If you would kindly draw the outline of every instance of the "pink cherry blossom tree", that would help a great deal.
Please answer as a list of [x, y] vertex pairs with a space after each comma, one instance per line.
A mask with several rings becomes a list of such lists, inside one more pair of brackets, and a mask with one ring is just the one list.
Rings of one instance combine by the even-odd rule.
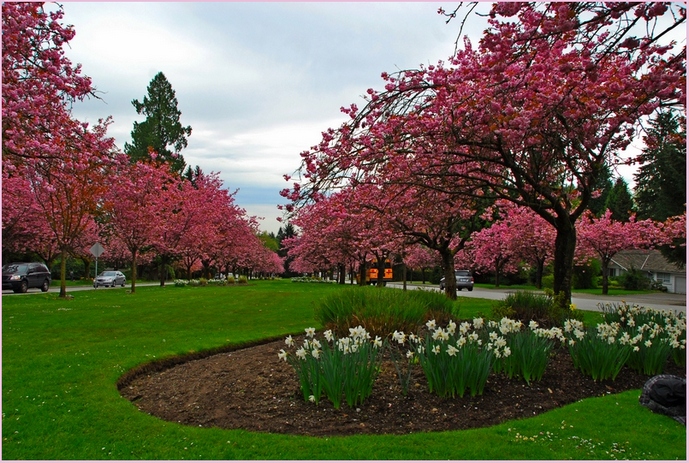
[[[348, 181], [366, 181], [384, 171], [392, 164], [406, 163], [412, 167], [404, 184], [437, 189], [437, 182], [428, 182], [428, 167], [432, 176], [446, 176], [442, 191], [460, 196], [470, 188], [492, 197], [506, 199], [531, 209], [555, 229], [554, 264], [554, 290], [569, 307], [576, 238], [576, 220], [585, 212], [605, 166], [624, 162], [619, 155], [629, 145], [640, 121], [661, 106], [683, 106], [685, 85], [684, 52], [667, 40], [665, 33], [685, 23], [685, 6], [661, 4], [617, 4], [610, 6], [592, 3], [496, 3], [490, 13], [489, 26], [476, 49], [468, 40], [449, 62], [384, 76], [385, 91], [368, 90], [368, 101], [362, 111], [355, 105], [342, 109], [351, 116], [351, 121], [323, 133], [322, 143], [302, 155], [301, 182], [286, 196], [296, 204], [318, 197]], [[643, 28], [661, 17], [669, 22], [666, 28]], [[641, 26], [638, 37], [634, 25]]]
[[607, 210], [599, 219], [590, 213], [585, 214], [577, 225], [579, 238], [578, 253], [583, 256], [597, 257], [601, 261], [602, 273], [602, 294], [608, 294], [609, 286], [608, 276], [609, 272], [609, 264], [617, 253], [624, 250], [647, 248], [652, 247], [659, 243], [658, 226], [651, 220], [637, 221], [633, 215], [628, 222], [621, 222], [613, 220], [611, 211]]

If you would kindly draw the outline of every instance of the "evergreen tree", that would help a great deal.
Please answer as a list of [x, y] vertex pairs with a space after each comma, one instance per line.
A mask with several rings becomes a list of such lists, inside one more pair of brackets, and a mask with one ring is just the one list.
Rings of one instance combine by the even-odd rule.
[[647, 135], [644, 139], [646, 146], [641, 155], [642, 165], [635, 175], [636, 188], [635, 197], [639, 218], [643, 219], [650, 218], [657, 221], [664, 221], [669, 217], [682, 214], [685, 210], [686, 196], [686, 135], [683, 125], [679, 123], [678, 118], [669, 112], [662, 112], [652, 122]]
[[628, 222], [631, 214], [633, 212], [634, 206], [633, 200], [627, 183], [623, 178], [619, 177], [616, 181], [606, 200], [606, 209], [611, 211], [613, 220], [621, 222]]
[[589, 208], [596, 217], [602, 216], [606, 210], [607, 199], [613, 187], [612, 179], [612, 173], [610, 167], [606, 164], [603, 169], [602, 173], [595, 185], [595, 189], [600, 192], [600, 195], [590, 200], [589, 204]]
[[171, 85], [163, 73], [159, 72], [151, 81], [147, 89], [147, 93], [142, 102], [135, 99], [132, 103], [138, 113], [143, 115], [147, 118], [141, 123], [135, 121], [131, 134], [132, 144], [125, 143], [124, 149], [133, 162], [143, 159], [151, 160], [151, 149], [157, 153], [157, 160], [169, 163], [173, 171], [177, 172], [181, 175], [184, 171], [185, 165], [184, 159], [179, 153], [187, 144], [187, 137], [191, 135], [191, 126], [183, 127], [180, 122], [181, 113], [177, 106], [179, 105]]
[[[664, 221], [670, 217], [680, 215], [685, 211], [686, 203], [686, 134], [683, 121], [670, 112], [662, 112], [652, 121], [646, 137], [644, 139], [646, 146], [641, 155], [642, 166], [638, 170], [635, 176], [636, 186], [635, 199], [638, 210], [638, 217], [644, 219], [648, 218], [658, 221]], [[668, 260], [683, 267], [686, 263], [686, 254], [684, 246], [663, 246], [659, 249]]]

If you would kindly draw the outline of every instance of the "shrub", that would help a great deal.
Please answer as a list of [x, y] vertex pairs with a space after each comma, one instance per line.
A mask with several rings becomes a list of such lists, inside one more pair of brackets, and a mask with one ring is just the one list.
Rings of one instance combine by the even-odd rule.
[[317, 321], [340, 336], [346, 335], [349, 327], [360, 325], [370, 333], [384, 338], [395, 331], [414, 332], [429, 319], [449, 320], [456, 304], [440, 293], [420, 290], [416, 291], [400, 291], [395, 289], [357, 286], [342, 289], [319, 301], [315, 309], [315, 317]]
[[557, 307], [556, 300], [552, 295], [527, 291], [517, 291], [508, 295], [494, 306], [492, 312], [492, 319], [500, 319], [504, 317], [513, 318], [526, 324], [532, 320], [537, 321], [542, 324], [549, 325], [560, 324], [567, 314]]
[[624, 289], [629, 290], [645, 290], [651, 288], [652, 280], [643, 272], [637, 269], [632, 268], [623, 274], [618, 278]]
[[227, 278], [227, 283], [233, 285], [235, 284], [235, 277], [233, 275], [229, 275]]
[[248, 278], [245, 276], [240, 276], [238, 279], [238, 284], [248, 284]]

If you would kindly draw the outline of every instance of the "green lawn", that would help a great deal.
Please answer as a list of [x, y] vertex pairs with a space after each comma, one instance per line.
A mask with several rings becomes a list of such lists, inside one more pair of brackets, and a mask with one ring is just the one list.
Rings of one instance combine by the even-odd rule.
[[[669, 418], [652, 413], [638, 404], [638, 391], [590, 399], [533, 418], [477, 430], [398, 436], [362, 436], [319, 438], [267, 434], [234, 430], [196, 428], [165, 422], [141, 412], [117, 393], [116, 382], [125, 371], [152, 360], [301, 332], [306, 326], [314, 326], [313, 301], [339, 288], [335, 285], [301, 284], [284, 281], [259, 282], [244, 287], [141, 287], [132, 295], [125, 289], [74, 291], [72, 300], [61, 300], [54, 294], [3, 296], [2, 459], [363, 459], [686, 459], [685, 428]], [[489, 309], [486, 301], [460, 299], [460, 313], [468, 317]]]

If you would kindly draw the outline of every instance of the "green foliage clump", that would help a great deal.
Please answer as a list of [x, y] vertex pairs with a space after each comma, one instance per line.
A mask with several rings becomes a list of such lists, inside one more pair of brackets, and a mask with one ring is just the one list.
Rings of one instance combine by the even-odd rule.
[[238, 279], [238, 284], [248, 284], [248, 278], [245, 276], [240, 276]]
[[515, 319], [527, 324], [532, 320], [536, 321], [543, 325], [552, 326], [560, 323], [567, 318], [580, 318], [575, 312], [572, 307], [562, 301], [563, 294], [557, 295], [553, 295], [551, 290], [547, 290], [543, 293], [539, 293], [528, 291], [517, 291], [507, 296], [492, 307], [492, 318], [497, 320], [506, 317]]
[[640, 270], [632, 268], [623, 274], [618, 278], [624, 289], [629, 290], [646, 290], [651, 287], [652, 281], [645, 273]]
[[349, 327], [360, 325], [370, 333], [384, 338], [397, 330], [414, 333], [420, 325], [431, 319], [446, 321], [454, 314], [455, 304], [442, 294], [429, 291], [400, 291], [391, 288], [365, 287], [349, 287], [329, 295], [317, 303], [315, 310], [315, 317], [317, 321], [340, 336], [348, 334]]
[[227, 278], [227, 283], [233, 285], [235, 284], [235, 277], [233, 275], [229, 275]]

